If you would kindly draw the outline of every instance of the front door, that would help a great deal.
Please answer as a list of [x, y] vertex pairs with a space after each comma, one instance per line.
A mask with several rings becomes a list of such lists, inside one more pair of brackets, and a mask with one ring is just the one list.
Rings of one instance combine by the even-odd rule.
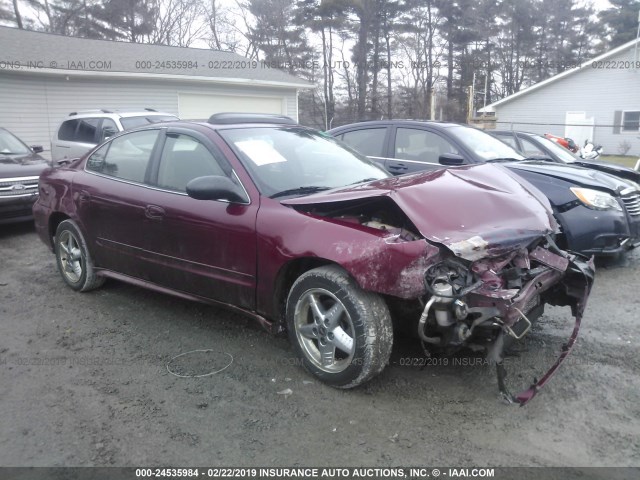
[[227, 176], [239, 184], [238, 180], [220, 151], [202, 135], [174, 128], [167, 133], [162, 152], [151, 183], [153, 188], [146, 197], [147, 220], [145, 224], [145, 269], [153, 274], [150, 280], [173, 289], [248, 308], [255, 308], [256, 258], [256, 234], [255, 230], [258, 203], [250, 203], [248, 195], [245, 203], [231, 203], [224, 201], [193, 199], [186, 194], [186, 184], [194, 178], [213, 175]]

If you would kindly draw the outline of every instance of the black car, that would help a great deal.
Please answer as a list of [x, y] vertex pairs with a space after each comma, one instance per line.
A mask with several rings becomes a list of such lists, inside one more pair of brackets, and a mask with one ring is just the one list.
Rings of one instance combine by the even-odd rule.
[[561, 228], [558, 242], [563, 248], [589, 255], [615, 255], [634, 247], [640, 242], [640, 184], [595, 170], [567, 164], [554, 164], [544, 160], [527, 159], [503, 142], [480, 130], [459, 124], [408, 120], [389, 120], [357, 123], [335, 128], [327, 132], [356, 150], [383, 164], [388, 171], [397, 175], [454, 165], [501, 162], [542, 191], [549, 199]]
[[38, 195], [38, 179], [41, 172], [48, 167], [48, 162], [38, 154], [44, 150], [41, 146], [30, 147], [4, 128], [0, 128], [0, 224], [32, 220], [32, 207]]
[[640, 182], [640, 172], [622, 165], [594, 160], [586, 160], [559, 145], [555, 142], [543, 136], [534, 133], [509, 130], [491, 130], [490, 133], [509, 145], [524, 156], [530, 158], [537, 158], [557, 163], [572, 164], [601, 171], [636, 182]]

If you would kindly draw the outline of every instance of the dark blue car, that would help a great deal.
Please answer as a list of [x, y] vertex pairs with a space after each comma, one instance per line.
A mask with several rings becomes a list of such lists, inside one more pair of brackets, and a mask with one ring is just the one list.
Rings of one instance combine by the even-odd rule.
[[571, 164], [554, 163], [538, 159], [528, 159], [498, 139], [478, 129], [458, 124], [408, 120], [385, 120], [357, 123], [335, 128], [328, 132], [356, 150], [379, 162], [390, 172], [397, 175], [456, 165], [492, 162], [501, 162], [542, 191], [549, 199], [562, 230], [556, 239], [562, 248], [589, 255], [616, 255], [640, 244], [640, 185], [636, 182], [600, 171]]

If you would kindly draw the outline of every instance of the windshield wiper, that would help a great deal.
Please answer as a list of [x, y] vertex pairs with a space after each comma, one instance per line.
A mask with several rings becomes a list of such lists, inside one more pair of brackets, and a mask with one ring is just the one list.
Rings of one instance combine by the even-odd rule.
[[353, 185], [363, 183], [369, 182], [377, 180], [381, 180], [378, 178], [370, 177], [372, 178], [368, 178], [360, 180], [357, 181], [349, 184], [349, 185]]
[[269, 197], [273, 199], [286, 196], [293, 195], [306, 195], [330, 189], [330, 187], [322, 186], [303, 186], [299, 187], [285, 190], [275, 193]]

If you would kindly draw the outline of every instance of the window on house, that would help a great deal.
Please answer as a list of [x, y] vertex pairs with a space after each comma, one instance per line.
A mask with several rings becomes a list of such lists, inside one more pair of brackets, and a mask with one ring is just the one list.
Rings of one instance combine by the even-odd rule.
[[640, 111], [627, 111], [623, 112], [622, 125], [622, 132], [636, 132], [640, 131]]

